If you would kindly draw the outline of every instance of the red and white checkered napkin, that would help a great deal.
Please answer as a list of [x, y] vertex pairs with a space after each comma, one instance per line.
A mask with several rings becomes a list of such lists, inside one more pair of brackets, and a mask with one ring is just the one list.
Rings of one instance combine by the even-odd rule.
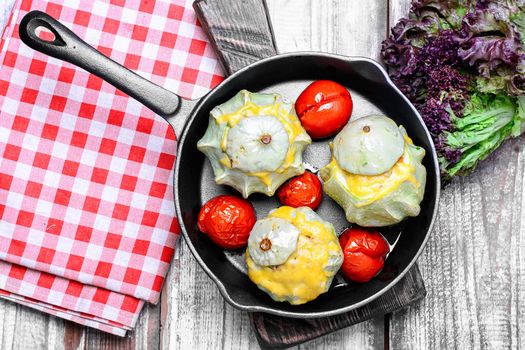
[[83, 324], [121, 335], [133, 327], [144, 301], [156, 303], [173, 254], [179, 228], [174, 215], [172, 178], [176, 149], [175, 135], [167, 123], [137, 102], [96, 77], [71, 65], [36, 52], [24, 45], [18, 37], [18, 23], [29, 10], [45, 11], [69, 27], [87, 42], [110, 57], [184, 97], [199, 97], [223, 79], [216, 58], [196, 20], [189, 0], [109, 1], [44, 1], [20, 0], [15, 5], [10, 22], [4, 33], [0, 59], [0, 296]]
[[134, 297], [70, 280], [10, 263], [0, 261], [0, 298], [6, 299], [85, 325], [118, 335], [124, 336], [127, 330], [131, 330], [134, 326], [144, 302]]

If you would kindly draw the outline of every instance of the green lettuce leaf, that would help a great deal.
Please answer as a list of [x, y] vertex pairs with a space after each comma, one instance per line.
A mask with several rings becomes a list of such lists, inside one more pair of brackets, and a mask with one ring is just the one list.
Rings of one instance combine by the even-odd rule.
[[511, 136], [514, 137], [520, 136], [525, 130], [525, 95], [522, 95], [517, 97], [517, 104], [516, 111], [514, 117], [514, 124], [512, 130]]
[[452, 115], [452, 122], [455, 128], [453, 132], [445, 132], [446, 141], [449, 147], [461, 150], [461, 157], [459, 161], [452, 165], [447, 164], [444, 170], [450, 177], [460, 173], [467, 173], [474, 169], [477, 162], [485, 158], [500, 145], [503, 140], [512, 134], [521, 132], [525, 118], [524, 104], [517, 107], [516, 98], [501, 94], [497, 95], [476, 93], [472, 96], [461, 117]]

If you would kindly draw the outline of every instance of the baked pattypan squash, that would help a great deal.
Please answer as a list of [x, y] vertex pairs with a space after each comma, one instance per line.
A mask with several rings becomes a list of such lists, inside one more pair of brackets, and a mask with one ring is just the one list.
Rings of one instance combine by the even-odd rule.
[[257, 192], [272, 196], [278, 187], [292, 177], [302, 174], [305, 170], [302, 161], [302, 154], [305, 147], [311, 143], [311, 139], [305, 131], [296, 115], [292, 104], [284, 100], [279, 94], [261, 93], [252, 93], [246, 90], [242, 90], [229, 101], [215, 107], [210, 113], [209, 122], [205, 135], [197, 144], [198, 149], [204, 153], [210, 161], [213, 169], [216, 183], [228, 185], [236, 189], [246, 198], [252, 193]]
[[424, 195], [426, 179], [426, 170], [422, 163], [425, 152], [423, 148], [416, 146], [408, 136], [403, 126], [397, 126], [394, 121], [384, 116], [367, 116], [348, 123], [336, 137], [331, 145], [332, 159], [330, 163], [320, 170], [324, 192], [343, 208], [348, 221], [366, 227], [386, 226], [398, 223], [408, 216], [417, 216], [420, 211], [420, 204]]
[[282, 206], [270, 212], [266, 218], [258, 220], [251, 231], [246, 252], [246, 260], [249, 278], [262, 290], [269, 294], [275, 301], [286, 301], [293, 305], [302, 304], [315, 299], [321, 294], [328, 290], [333, 279], [342, 264], [343, 256], [333, 225], [323, 219], [309, 207], [294, 208], [286, 206]]

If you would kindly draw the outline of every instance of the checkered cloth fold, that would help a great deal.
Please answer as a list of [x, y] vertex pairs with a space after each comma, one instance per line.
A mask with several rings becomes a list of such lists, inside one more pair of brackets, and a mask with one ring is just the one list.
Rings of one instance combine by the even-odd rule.
[[0, 59], [0, 297], [106, 331], [121, 335], [133, 327], [144, 301], [156, 303], [173, 254], [179, 228], [174, 212], [172, 179], [176, 150], [176, 140], [172, 129], [164, 120], [102, 80], [69, 64], [36, 52], [24, 45], [18, 37], [18, 24], [29, 10], [41, 10], [56, 18], [101, 52], [159, 84], [187, 98], [199, 98], [222, 80], [222, 74], [214, 54], [196, 19], [189, 0], [111, 1], [43, 1], [19, 0], [14, 6], [11, 18], [2, 38]]
[[0, 298], [6, 299], [88, 326], [119, 335], [124, 336], [126, 331], [133, 328], [137, 320], [144, 301], [130, 296], [55, 276], [24, 267], [0, 261]]

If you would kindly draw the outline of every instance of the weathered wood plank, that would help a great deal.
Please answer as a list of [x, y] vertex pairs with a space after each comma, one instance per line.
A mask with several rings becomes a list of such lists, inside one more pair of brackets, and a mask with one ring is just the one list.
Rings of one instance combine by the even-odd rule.
[[72, 349], [150, 349], [154, 350], [160, 348], [160, 305], [155, 306], [149, 305], [144, 309], [134, 331], [124, 338], [118, 337], [51, 316], [11, 302], [0, 300], [0, 349], [5, 350], [28, 349]]
[[11, 10], [15, 0], [4, 0], [0, 1], [0, 32], [3, 32], [3, 30], [8, 21]]
[[321, 1], [310, 0], [310, 1], [293, 0], [287, 1], [267, 0], [279, 52], [305, 51], [311, 50], [316, 51], [322, 51], [346, 55], [371, 57], [375, 59], [379, 59], [380, 45], [387, 30], [387, 2], [383, 0]]
[[[419, 306], [395, 313], [390, 321], [390, 344], [393, 349], [469, 349], [476, 348], [497, 349], [525, 347], [525, 338], [522, 331], [525, 326], [525, 300], [523, 296], [525, 264], [525, 222], [523, 214], [524, 199], [525, 153], [522, 138], [509, 141], [480, 165], [474, 174], [462, 179], [456, 179], [442, 193], [438, 220], [427, 246], [418, 262], [427, 288], [427, 297]], [[391, 0], [390, 18], [394, 21], [408, 12], [409, 0]]]
[[163, 349], [223, 349], [224, 327], [224, 312], [225, 304], [218, 290], [204, 272], [197, 264], [185, 242], [180, 241], [177, 247], [174, 259], [174, 268], [170, 273], [169, 283], [166, 287], [167, 307], [167, 317], [163, 322], [163, 332], [168, 332], [163, 337]]
[[50, 317], [44, 314], [8, 301], [1, 300], [0, 303], [0, 348], [9, 350], [14, 349], [63, 349], [64, 320], [56, 318]]
[[523, 237], [525, 226], [522, 213], [524, 184], [523, 180], [525, 155], [519, 139], [509, 141], [486, 161], [481, 164], [474, 175], [454, 181], [443, 193], [438, 222], [427, 247], [420, 260], [420, 266], [427, 286], [428, 296], [420, 306], [394, 314], [391, 323], [391, 343], [395, 349], [486, 348], [496, 349], [525, 346], [525, 340], [519, 329], [524, 327], [525, 305], [523, 294], [525, 260], [524, 256], [525, 244]]
[[80, 333], [80, 341], [76, 349], [106, 349], [110, 350], [117, 349], [122, 350], [143, 349], [154, 350], [160, 348], [160, 304], [158, 305], [145, 305], [134, 331], [131, 332], [124, 338], [108, 334], [100, 331], [85, 327], [80, 326], [75, 324], [66, 328], [67, 331], [64, 335], [64, 342], [69, 336], [74, 336]]

